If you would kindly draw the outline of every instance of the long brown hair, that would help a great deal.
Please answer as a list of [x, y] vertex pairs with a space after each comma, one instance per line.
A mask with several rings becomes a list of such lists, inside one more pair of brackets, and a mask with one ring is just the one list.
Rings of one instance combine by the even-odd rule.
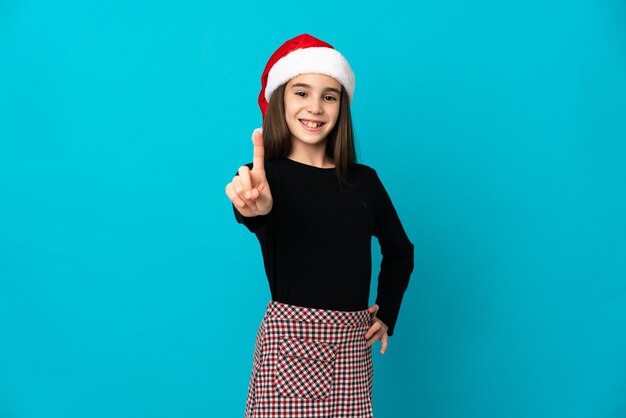
[[[349, 98], [344, 88], [342, 88], [340, 100], [340, 108], [336, 124], [327, 137], [326, 148], [326, 154], [335, 165], [337, 179], [341, 188], [348, 185], [347, 173], [349, 166], [357, 162], [354, 140], [354, 134], [349, 102]], [[263, 138], [266, 160], [271, 160], [276, 158], [287, 157], [291, 151], [291, 135], [285, 117], [284, 96], [286, 83], [279, 87], [272, 93], [263, 122]]]

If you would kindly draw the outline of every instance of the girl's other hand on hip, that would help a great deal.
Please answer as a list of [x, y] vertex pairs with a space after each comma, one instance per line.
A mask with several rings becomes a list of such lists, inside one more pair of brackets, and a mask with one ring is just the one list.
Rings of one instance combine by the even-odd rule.
[[388, 333], [387, 335], [388, 326], [384, 324], [381, 320], [376, 317], [376, 312], [378, 311], [379, 307], [376, 303], [368, 308], [368, 310], [371, 316], [371, 325], [365, 336], [367, 340], [367, 347], [372, 346], [377, 340], [381, 339], [382, 347], [379, 353], [384, 354], [387, 348], [388, 344]]

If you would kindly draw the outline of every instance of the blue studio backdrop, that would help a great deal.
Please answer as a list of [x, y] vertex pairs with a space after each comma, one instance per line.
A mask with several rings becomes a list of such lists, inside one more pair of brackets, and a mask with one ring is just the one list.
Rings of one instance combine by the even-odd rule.
[[[270, 296], [256, 238], [235, 221], [223, 188], [239, 166], [252, 160], [251, 131], [262, 123], [256, 101], [261, 73], [269, 55], [286, 39], [305, 32], [330, 42], [349, 59], [357, 78], [353, 110], [359, 159], [378, 171], [415, 246], [415, 268], [387, 354], [375, 352], [374, 406], [376, 417], [475, 418], [626, 418], [626, 13], [626, 2], [605, 0], [504, 2], [459, 0], [400, 2], [235, 2], [69, 1], [5, 0], [0, 3], [0, 418], [242, 417], [255, 335]], [[380, 258], [378, 244], [374, 239], [372, 302]]]

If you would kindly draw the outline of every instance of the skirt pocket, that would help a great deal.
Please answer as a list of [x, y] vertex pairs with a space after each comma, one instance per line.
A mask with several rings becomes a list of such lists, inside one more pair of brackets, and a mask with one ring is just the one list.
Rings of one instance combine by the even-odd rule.
[[281, 341], [276, 369], [275, 380], [276, 389], [280, 396], [310, 399], [319, 399], [327, 397], [332, 386], [336, 351], [336, 345], [316, 341], [290, 338]]

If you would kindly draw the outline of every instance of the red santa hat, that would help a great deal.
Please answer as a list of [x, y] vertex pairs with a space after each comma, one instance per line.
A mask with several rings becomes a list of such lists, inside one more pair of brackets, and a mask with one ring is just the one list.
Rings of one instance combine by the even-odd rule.
[[331, 76], [343, 85], [351, 103], [355, 87], [355, 79], [353, 71], [345, 58], [329, 44], [307, 34], [302, 34], [284, 43], [270, 58], [263, 72], [261, 79], [262, 86], [258, 101], [264, 119], [270, 96], [278, 87], [295, 77], [302, 74], [316, 73]]

